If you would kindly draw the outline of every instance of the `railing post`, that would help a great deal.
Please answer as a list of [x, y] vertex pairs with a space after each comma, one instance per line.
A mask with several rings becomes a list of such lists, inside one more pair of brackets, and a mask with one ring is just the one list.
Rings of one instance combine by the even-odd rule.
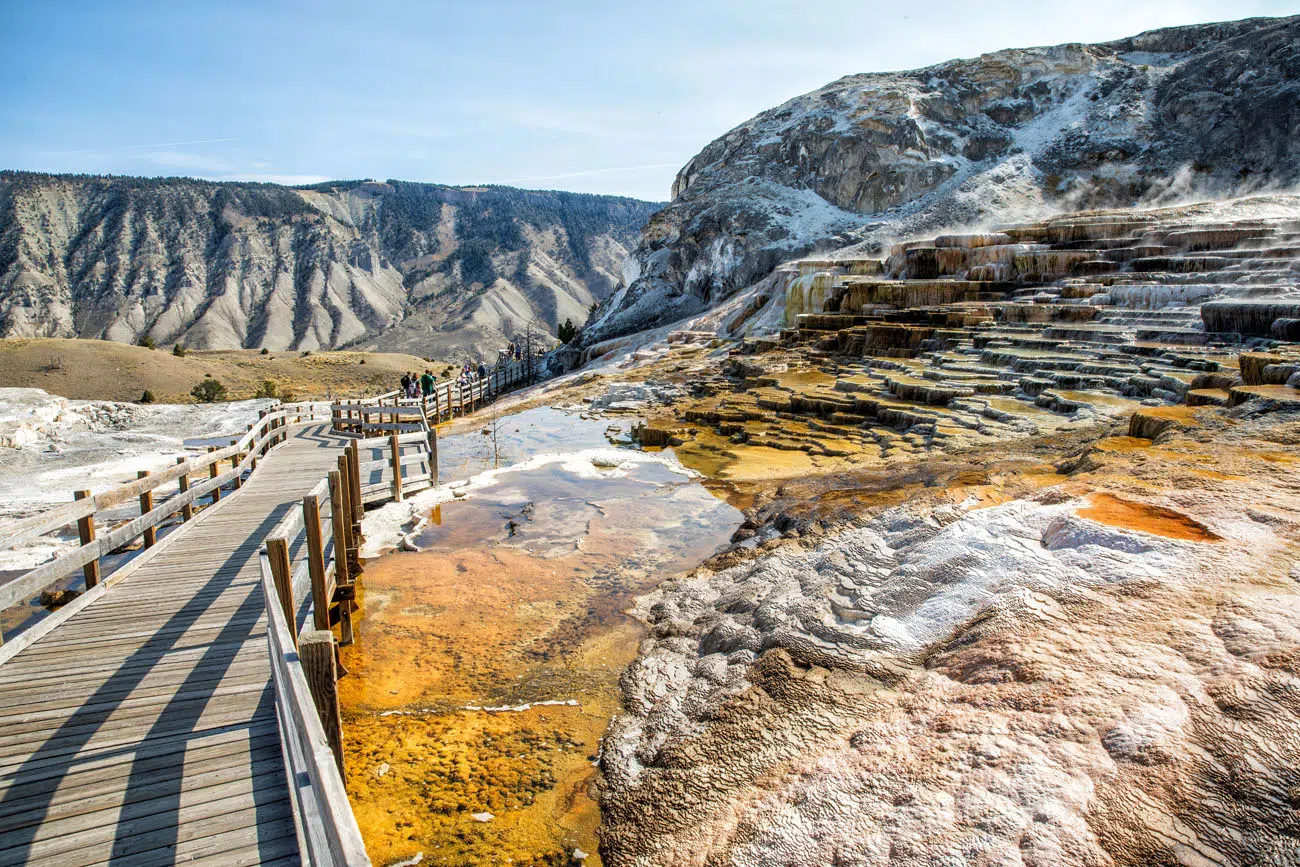
[[433, 487], [438, 486], [439, 482], [438, 451], [438, 436], [436, 427], [431, 427], [428, 432], [427, 436], [429, 453], [429, 462], [431, 477], [431, 483]]
[[391, 461], [393, 473], [393, 500], [399, 502], [403, 500], [402, 485], [401, 446], [398, 432], [393, 432], [390, 436], [390, 443]]
[[346, 453], [337, 457], [341, 486], [344, 493], [342, 514], [346, 533], [345, 540], [345, 551], [348, 562], [349, 577], [354, 581], [361, 573], [357, 540], [358, 531], [353, 522], [353, 517], [356, 511], [355, 505], [357, 496], [353, 486], [351, 461]]
[[[77, 520], [80, 544], [83, 547], [95, 541], [94, 511], [90, 514]], [[99, 583], [100, 575], [100, 560], [96, 558], [83, 566], [83, 572], [86, 588], [90, 589]], [[79, 501], [90, 497], [90, 491], [86, 490], [74, 491], [74, 499]]]
[[337, 470], [327, 473], [331, 507], [331, 524], [334, 541], [334, 559], [336, 566], [336, 583], [342, 585], [350, 582], [350, 574], [346, 550], [349, 522], [347, 518], [346, 493], [342, 472]]
[[[139, 505], [142, 516], [153, 510], [153, 492], [151, 488], [141, 493], [139, 497]], [[150, 526], [143, 531], [143, 545], [146, 549], [152, 547], [157, 542], [157, 531], [156, 526]], [[150, 476], [150, 470], [140, 470], [137, 474], [138, 480]]]
[[341, 716], [338, 697], [334, 637], [329, 630], [314, 630], [303, 633], [298, 645], [298, 653], [315, 706], [336, 761], [341, 777], [346, 778], [344, 762]]
[[296, 646], [298, 640], [295, 604], [293, 595], [291, 567], [287, 539], [273, 537], [266, 540], [265, 545], [269, 563], [280, 604], [292, 639]]
[[329, 614], [330, 599], [327, 591], [318, 498], [313, 495], [307, 495], [302, 500], [306, 540], [306, 550], [309, 574], [311, 583], [314, 623], [317, 629], [330, 629]]
[[[194, 516], [195, 510], [192, 500], [182, 507], [182, 523], [191, 520]], [[183, 495], [189, 492], [189, 477], [188, 472], [179, 477], [178, 482], [178, 493]], [[178, 457], [176, 463], [181, 464], [186, 463], [187, 459], [183, 457]]]
[[239, 465], [242, 459], [242, 453], [238, 452], [230, 458], [231, 464], [231, 469], [236, 472], [233, 482], [235, 490], [242, 488], [242, 474], [239, 470]]
[[[217, 461], [213, 461], [209, 466], [209, 479], [216, 479], [220, 473], [219, 465]], [[216, 505], [220, 500], [221, 494], [219, 485], [213, 488], [212, 493], [212, 505]], [[216, 451], [216, 446], [208, 446], [208, 453], [210, 454]]]
[[359, 460], [359, 448], [357, 440], [353, 440], [348, 443], [347, 454], [349, 461], [349, 480], [352, 490], [352, 518], [354, 529], [354, 534], [359, 540], [360, 530], [360, 525], [364, 517], [364, 503], [362, 499]]
[[329, 472], [329, 514], [331, 527], [334, 531], [334, 585], [345, 589], [338, 600], [338, 630], [339, 642], [346, 646], [352, 643], [352, 575], [351, 565], [348, 561], [347, 539], [352, 529], [347, 519], [347, 483], [341, 471]]

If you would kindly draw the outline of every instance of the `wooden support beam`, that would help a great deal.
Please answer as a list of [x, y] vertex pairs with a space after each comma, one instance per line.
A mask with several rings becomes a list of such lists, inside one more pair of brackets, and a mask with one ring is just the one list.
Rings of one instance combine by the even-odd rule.
[[312, 630], [304, 633], [298, 643], [298, 653], [313, 700], [342, 778], [346, 779], [344, 761], [342, 728], [338, 694], [334, 636], [329, 630]]
[[[231, 466], [232, 470], [237, 470], [243, 458], [242, 453], [231, 456]], [[236, 474], [234, 481], [234, 486], [238, 491], [242, 486], [242, 474]]]
[[403, 500], [402, 486], [401, 449], [401, 444], [397, 433], [392, 433], [390, 440], [391, 463], [393, 476], [392, 489], [393, 500], [399, 502]]
[[345, 531], [344, 551], [348, 562], [348, 573], [351, 580], [355, 581], [362, 571], [359, 559], [358, 542], [358, 529], [353, 522], [354, 507], [351, 463], [347, 453], [339, 456], [337, 461], [339, 469], [341, 488], [344, 493], [342, 514]]
[[329, 609], [331, 601], [326, 585], [326, 570], [322, 540], [319, 501], [317, 497], [309, 494], [303, 498], [303, 516], [306, 536], [308, 569], [311, 583], [314, 623], [317, 629], [329, 629]]
[[[220, 470], [219, 463], [214, 460], [209, 466], [209, 479], [216, 479], [220, 474]], [[220, 485], [213, 487], [212, 494], [212, 505], [216, 505], [220, 500], [221, 494]], [[216, 447], [209, 445], [208, 450], [209, 453], [216, 451]]]
[[438, 486], [439, 482], [438, 451], [438, 436], [436, 427], [431, 427], [428, 434], [429, 463], [431, 478], [431, 483], [434, 487]]
[[359, 545], [362, 539], [360, 527], [364, 516], [364, 507], [361, 492], [359, 449], [356, 440], [348, 444], [347, 453], [349, 461], [349, 480], [352, 492], [351, 502], [352, 508], [352, 518], [354, 530], [354, 540]]
[[[139, 499], [140, 514], [145, 515], [154, 508], [152, 488], [140, 494]], [[146, 549], [152, 547], [157, 542], [157, 530], [155, 525], [145, 528], [143, 535], [143, 545]], [[146, 478], [151, 474], [148, 470], [139, 470], [136, 478]]]
[[349, 532], [342, 475], [338, 470], [327, 473], [331, 508], [331, 524], [334, 541], [334, 557], [336, 565], [336, 583], [342, 585], [350, 582], [346, 551], [346, 539]]
[[[78, 519], [77, 523], [81, 547], [94, 542], [95, 536], [94, 513]], [[86, 589], [90, 589], [98, 584], [100, 579], [100, 563], [98, 557], [82, 566]], [[90, 491], [86, 490], [74, 491], [74, 500], [81, 500], [90, 497]]]
[[[336, 573], [336, 584], [342, 589], [352, 592], [356, 574], [352, 570], [353, 551], [348, 541], [351, 535], [350, 507], [348, 503], [349, 487], [346, 477], [346, 458], [339, 456], [339, 470], [329, 473], [331, 501], [331, 516], [334, 535], [334, 558]], [[339, 607], [340, 643], [349, 646], [354, 640], [352, 619], [353, 593], [342, 594], [335, 592]]]
[[292, 583], [292, 574], [287, 539], [273, 537], [266, 540], [265, 545], [274, 583], [282, 610], [294, 643], [298, 642], [296, 614]]
[[[188, 502], [182, 508], [182, 522], [191, 520], [194, 516], [195, 512], [194, 507], [192, 502]], [[188, 474], [182, 474], [178, 480], [178, 489], [180, 494], [188, 493], [189, 488], [189, 478]], [[175, 460], [177, 464], [182, 464], [186, 462], [185, 457], [179, 457]]]

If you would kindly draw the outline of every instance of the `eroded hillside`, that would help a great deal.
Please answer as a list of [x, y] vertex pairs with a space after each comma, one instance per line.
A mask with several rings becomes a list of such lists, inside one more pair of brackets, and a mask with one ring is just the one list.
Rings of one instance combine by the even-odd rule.
[[7, 173], [0, 175], [0, 337], [100, 337], [131, 343], [144, 339], [205, 349], [266, 348], [277, 351], [344, 347], [486, 357], [530, 327], [553, 334], [564, 320], [585, 321], [591, 304], [607, 296], [620, 278], [621, 263], [654, 205], [630, 199], [493, 187], [461, 188], [399, 182], [339, 182], [304, 188], [172, 179], [103, 178]]

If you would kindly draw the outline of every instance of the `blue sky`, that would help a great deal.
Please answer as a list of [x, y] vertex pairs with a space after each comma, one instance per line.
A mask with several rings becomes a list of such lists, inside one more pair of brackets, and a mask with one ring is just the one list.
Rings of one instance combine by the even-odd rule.
[[1159, 26], [1296, 12], [1295, 4], [1271, 2], [963, 2], [778, 2], [499, 0], [440, 2], [96, 2], [0, 0], [0, 168], [307, 183], [329, 178], [395, 178], [457, 184], [496, 183], [666, 199], [676, 170], [711, 140], [764, 109], [850, 73], [911, 68], [1006, 47], [1111, 39]]

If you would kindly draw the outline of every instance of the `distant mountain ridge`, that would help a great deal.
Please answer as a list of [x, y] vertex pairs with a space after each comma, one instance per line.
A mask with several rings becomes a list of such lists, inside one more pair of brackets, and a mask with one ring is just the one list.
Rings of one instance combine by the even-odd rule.
[[623, 259], [656, 204], [628, 198], [498, 187], [458, 187], [397, 181], [339, 181], [300, 187], [202, 180], [62, 175], [0, 171], [0, 336], [99, 337], [125, 342], [181, 343], [196, 348], [318, 349], [352, 346], [444, 356], [486, 354], [531, 327], [552, 333], [568, 317], [578, 322], [619, 283]]
[[1006, 50], [911, 71], [850, 75], [759, 114], [712, 142], [682, 168], [673, 187], [673, 201], [650, 220], [625, 271], [628, 285], [604, 305], [581, 339], [586, 346], [702, 312], [766, 276], [782, 261], [856, 244], [873, 250], [892, 240], [937, 230], [1027, 219], [1058, 211], [1162, 202], [1191, 194], [1216, 198], [1300, 185], [1300, 16], [1166, 28], [1111, 42]]

